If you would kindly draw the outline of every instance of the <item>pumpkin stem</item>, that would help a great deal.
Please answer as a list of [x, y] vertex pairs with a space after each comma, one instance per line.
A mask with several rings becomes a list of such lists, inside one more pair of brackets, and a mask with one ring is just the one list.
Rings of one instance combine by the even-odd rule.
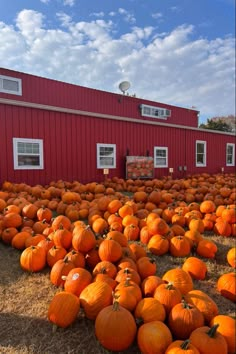
[[129, 269], [130, 268], [125, 268], [124, 271], [125, 274], [130, 274], [131, 273]]
[[113, 303], [113, 310], [115, 311], [119, 311], [119, 303], [116, 299]]
[[168, 282], [166, 286], [167, 291], [168, 290], [172, 290], [174, 287], [173, 282]]
[[213, 338], [215, 336], [217, 329], [219, 326], [219, 324], [215, 324], [215, 325], [211, 327], [209, 331], [206, 333], [210, 336], [209, 337]]
[[192, 309], [192, 306], [186, 302], [187, 301], [183, 298], [182, 298], [181, 302], [184, 309]]
[[127, 277], [124, 284], [125, 288], [127, 286], [130, 286], [130, 282], [131, 278]]
[[138, 318], [136, 318], [135, 321], [138, 327], [140, 327], [144, 322], [142, 318], [140, 317]]
[[107, 272], [105, 267], [102, 267], [100, 271], [101, 274], [106, 274]]
[[113, 300], [113, 310], [115, 311], [119, 311], [119, 304], [118, 299], [120, 296], [115, 294], [115, 292], [112, 292]]
[[188, 339], [184, 341], [180, 346], [181, 349], [186, 350], [188, 349], [190, 342], [190, 340]]

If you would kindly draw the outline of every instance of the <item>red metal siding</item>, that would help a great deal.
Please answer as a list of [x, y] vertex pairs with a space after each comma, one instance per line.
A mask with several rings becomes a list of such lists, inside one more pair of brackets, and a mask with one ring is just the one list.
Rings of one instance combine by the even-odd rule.
[[[22, 96], [15, 96], [8, 94], [0, 93], [0, 97], [22, 101], [60, 107], [114, 115], [159, 122], [167, 124], [171, 124], [184, 125], [192, 127], [198, 127], [198, 111], [180, 107], [176, 107], [168, 104], [150, 101], [121, 94], [116, 94], [61, 82], [54, 80], [44, 78], [17, 72], [0, 68], [0, 74], [14, 77], [22, 79]], [[171, 117], [169, 117], [165, 120], [156, 118], [142, 117], [139, 108], [141, 104], [146, 104], [171, 110]]]
[[[6, 105], [0, 104], [0, 122], [1, 130], [0, 149], [1, 153], [0, 164], [0, 182], [7, 180], [14, 182], [23, 182], [31, 184], [42, 184], [61, 179], [69, 181], [78, 180], [83, 183], [95, 180], [100, 181], [104, 179], [103, 171], [96, 168], [96, 143], [109, 143], [116, 144], [117, 152], [117, 169], [110, 169], [109, 177], [125, 177], [125, 158], [128, 150], [130, 155], [146, 155], [147, 151], [153, 156], [155, 146], [161, 146], [168, 147], [168, 155], [169, 161], [168, 168], [155, 168], [155, 179], [169, 174], [169, 167], [174, 168], [174, 177], [179, 178], [189, 174], [206, 172], [211, 173], [220, 172], [221, 167], [225, 167], [225, 172], [234, 172], [234, 167], [226, 167], [226, 143], [235, 143], [235, 137], [227, 135], [169, 127], [158, 126], [129, 122], [124, 122], [106, 119], [88, 117], [71, 114]], [[44, 170], [13, 170], [13, 137], [44, 139]], [[195, 146], [196, 140], [202, 140], [207, 142], [207, 167], [195, 167]], [[187, 166], [187, 172], [177, 170], [179, 166]]]

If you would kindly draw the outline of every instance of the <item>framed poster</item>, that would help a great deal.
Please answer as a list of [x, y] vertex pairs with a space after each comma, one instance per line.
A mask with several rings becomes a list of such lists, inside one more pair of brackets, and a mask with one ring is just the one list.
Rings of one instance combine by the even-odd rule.
[[147, 178], [152, 179], [154, 175], [154, 162], [153, 157], [145, 156], [126, 156], [126, 179], [138, 179]]

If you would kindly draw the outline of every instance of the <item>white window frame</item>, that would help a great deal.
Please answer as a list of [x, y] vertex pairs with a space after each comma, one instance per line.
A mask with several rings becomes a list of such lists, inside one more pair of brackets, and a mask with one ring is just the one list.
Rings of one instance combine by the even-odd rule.
[[[164, 147], [156, 146], [158, 147], [154, 147], [154, 168], [164, 168], [168, 167], [168, 147]], [[165, 165], [158, 165], [156, 161], [157, 157], [157, 151], [160, 150], [164, 150], [166, 152], [166, 156], [162, 158], [165, 159], [166, 161]]]
[[[41, 139], [37, 139], [19, 138], [13, 138], [13, 153], [14, 169], [17, 170], [37, 170], [44, 169], [43, 149], [43, 140]], [[26, 143], [30, 143], [39, 144], [39, 154], [35, 153], [36, 154], [31, 154], [33, 156], [39, 156], [39, 165], [35, 166], [36, 165], [19, 165], [18, 160], [18, 155], [21, 155], [19, 154], [17, 146], [19, 142]], [[31, 155], [28, 152], [26, 155]]]
[[[231, 143], [227, 143], [226, 145], [226, 166], [235, 166], [235, 144]], [[227, 162], [228, 160], [228, 147], [232, 147], [232, 162], [230, 163]]]
[[[9, 94], [18, 95], [22, 96], [22, 80], [18, 78], [8, 76], [0, 75], [0, 93], [5, 93]], [[18, 83], [18, 91], [8, 90], [5, 88], [4, 87], [4, 80], [13, 81]]]
[[[196, 160], [196, 167], [206, 167], [206, 151], [207, 145], [206, 141], [196, 140], [196, 158], [195, 156]], [[198, 158], [197, 148], [198, 144], [202, 144], [204, 146], [203, 157], [203, 163], [198, 162], [197, 156]]]
[[[116, 144], [109, 144], [101, 143], [97, 143], [97, 168], [102, 169], [111, 169], [116, 168]], [[107, 165], [109, 164], [102, 164], [101, 162], [101, 158], [100, 149], [103, 148], [112, 148], [113, 150], [112, 156], [111, 156], [113, 159], [113, 164]]]
[[144, 104], [141, 104], [140, 107], [141, 111], [141, 115], [143, 116], [166, 120], [167, 118], [171, 116], [171, 110], [161, 107], [157, 107]]

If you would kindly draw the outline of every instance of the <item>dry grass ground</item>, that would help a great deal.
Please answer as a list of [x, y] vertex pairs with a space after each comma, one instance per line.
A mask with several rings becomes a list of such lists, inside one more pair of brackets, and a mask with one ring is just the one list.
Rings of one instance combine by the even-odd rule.
[[[20, 252], [0, 242], [0, 353], [17, 354], [60, 354], [64, 353], [73, 354], [103, 354], [108, 352], [100, 346], [96, 339], [94, 332], [94, 326], [92, 321], [86, 319], [81, 311], [75, 323], [70, 327], [66, 329], [58, 329], [53, 333], [52, 325], [47, 319], [47, 312], [49, 304], [53, 296], [58, 290], [50, 283], [49, 276], [49, 267], [42, 272], [31, 274], [25, 272], [21, 269], [19, 264]], [[226, 272], [231, 272], [233, 269], [227, 266], [226, 257], [227, 252], [231, 247], [235, 246], [235, 239], [207, 235], [217, 243], [218, 249], [217, 255], [215, 260], [209, 260], [205, 259], [208, 269], [207, 279], [200, 281], [194, 281], [194, 287], [202, 290], [208, 293], [218, 305], [220, 314], [227, 314], [235, 317], [235, 304], [229, 300], [222, 297], [216, 290], [216, 281], [219, 276]], [[157, 257], [157, 262], [158, 268], [157, 275], [162, 276], [167, 270], [177, 266], [181, 266], [185, 259], [172, 257], [167, 255], [161, 257]], [[135, 343], [130, 349], [122, 353], [140, 353]]]

